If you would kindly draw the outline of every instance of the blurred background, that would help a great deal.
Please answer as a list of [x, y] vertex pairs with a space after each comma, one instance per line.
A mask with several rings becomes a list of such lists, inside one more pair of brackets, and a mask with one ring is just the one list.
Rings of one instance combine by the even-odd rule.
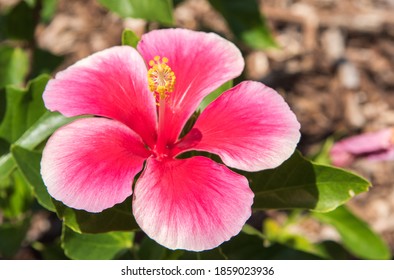
[[[236, 43], [243, 53], [246, 63], [245, 71], [240, 79], [258, 80], [275, 89], [285, 98], [301, 123], [302, 138], [298, 148], [308, 157], [329, 164], [328, 149], [333, 143], [344, 137], [394, 127], [394, 0], [259, 0], [256, 6], [243, 5], [244, 1], [220, 1], [194, 0], [174, 1], [172, 24], [128, 16], [127, 12], [111, 8], [111, 1], [85, 0], [46, 0], [40, 1], [0, 0], [0, 87], [10, 83], [24, 86], [26, 81], [42, 73], [48, 73], [52, 75], [88, 55], [114, 45], [120, 45], [122, 31], [126, 28], [131, 29], [139, 36], [150, 30], [170, 26], [215, 32]], [[388, 245], [393, 255], [394, 248], [394, 161], [371, 161], [359, 158], [346, 168], [363, 176], [371, 182], [373, 186], [370, 191], [357, 196], [347, 204], [354, 214], [366, 222]], [[55, 216], [45, 211], [36, 211], [23, 239], [22, 245], [11, 258], [21, 259], [40, 258], [39, 249], [30, 246], [34, 241], [51, 240], [59, 234], [60, 228]], [[305, 237], [312, 242], [326, 240], [339, 240], [341, 236], [331, 227], [308, 217], [291, 226], [290, 233]], [[267, 219], [278, 226], [284, 223], [290, 218], [287, 211], [268, 211], [256, 215], [259, 222]], [[253, 27], [254, 22], [246, 22], [242, 12], [261, 14], [260, 38], [246, 33], [244, 24]], [[21, 58], [14, 63], [20, 74], [10, 77], [4, 65], [10, 61], [8, 48], [19, 49], [12, 56]], [[31, 62], [25, 67], [19, 65], [26, 57]], [[0, 225], [4, 218], [0, 210]], [[229, 20], [234, 14], [233, 21]]]

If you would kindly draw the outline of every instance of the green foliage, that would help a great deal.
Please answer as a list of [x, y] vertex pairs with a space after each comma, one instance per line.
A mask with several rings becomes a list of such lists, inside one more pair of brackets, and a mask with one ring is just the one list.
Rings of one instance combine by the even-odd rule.
[[18, 40], [25, 40], [29, 41], [33, 40], [34, 36], [34, 31], [36, 23], [34, 17], [34, 8], [23, 1], [22, 1], [11, 9], [5, 12], [0, 14], [0, 39], [4, 39], [6, 38]]
[[36, 5], [37, 1], [38, 0], [22, 0], [27, 4], [28, 4], [29, 7], [34, 7]]
[[[160, 245], [153, 240], [147, 237], [145, 237], [139, 246], [138, 250], [136, 250], [136, 256], [138, 259], [145, 260], [153, 259], [157, 260], [161, 260], [170, 259], [171, 254], [174, 252]], [[183, 254], [183, 251], [178, 251], [178, 256]]]
[[42, 75], [31, 81], [26, 89], [22, 89], [11, 86], [6, 87], [6, 91], [0, 91], [0, 98], [4, 100], [5, 107], [0, 112], [1, 121], [0, 126], [0, 181], [8, 177], [16, 166], [14, 159], [11, 155], [10, 151], [11, 143], [27, 149], [34, 149], [45, 140], [58, 128], [75, 119], [73, 118], [66, 118], [58, 113], [52, 113], [47, 111], [44, 106], [42, 99], [42, 93], [49, 78], [47, 75]]
[[332, 240], [325, 240], [315, 245], [318, 247], [320, 254], [324, 256], [326, 258], [324, 259], [337, 260], [344, 260], [353, 259], [354, 257], [340, 244]]
[[[28, 130], [26, 130], [20, 138], [14, 142], [14, 145], [20, 146], [27, 149], [33, 149], [45, 140], [58, 128], [74, 120], [74, 118], [66, 118], [58, 113], [45, 112], [37, 122], [32, 125]], [[12, 171], [16, 166], [14, 159], [11, 155], [8, 147], [5, 153], [0, 154], [0, 180], [6, 178]], [[5, 146], [7, 144], [10, 148], [10, 144], [4, 141], [1, 145]]]
[[134, 247], [136, 259], [147, 260], [153, 260], [151, 259], [160, 260], [174, 260], [178, 259], [183, 260], [223, 260], [227, 258], [223, 253], [219, 247], [214, 249], [201, 252], [191, 252], [183, 250], [170, 250], [160, 245], [153, 240], [146, 236], [139, 245]]
[[[306, 212], [302, 212], [298, 210], [290, 212], [287, 219], [280, 223], [276, 220], [269, 218], [265, 219], [263, 225], [263, 233], [249, 225], [245, 225], [242, 232], [247, 234], [256, 236], [261, 238], [267, 246], [274, 246], [279, 244], [288, 248], [310, 254], [323, 259], [350, 259], [356, 257], [363, 259], [386, 259], [390, 258], [390, 253], [388, 247], [377, 234], [372, 231], [368, 225], [353, 215], [344, 205], [329, 213]], [[330, 240], [326, 240], [319, 243], [313, 243], [304, 236], [297, 233], [300, 230], [294, 230], [294, 227], [299, 228], [301, 222], [306, 220], [316, 219], [325, 224], [332, 225], [341, 237], [340, 243]]]
[[172, 0], [146, 0], [142, 1], [138, 0], [119, 0], [115, 1], [111, 0], [98, 0], [102, 5], [106, 7], [110, 10], [118, 14], [122, 17], [127, 17], [140, 18], [145, 19], [151, 21], [157, 21], [164, 24], [169, 25], [173, 25], [173, 5]]
[[390, 259], [390, 252], [388, 247], [380, 237], [375, 233], [371, 229], [366, 223], [358, 218], [345, 207], [342, 206], [328, 213], [314, 213], [312, 216], [323, 222], [332, 225], [337, 230], [341, 237], [343, 246], [357, 257], [365, 259]]
[[27, 74], [29, 65], [28, 57], [27, 53], [23, 49], [6, 46], [0, 46], [0, 88], [5, 86], [9, 84], [13, 84], [18, 85], [22, 84]]
[[295, 234], [288, 230], [286, 226], [282, 226], [278, 224], [275, 220], [269, 218], [264, 221], [264, 233], [267, 240], [272, 243], [278, 243], [300, 251], [320, 256], [320, 257], [324, 257], [324, 255], [320, 254], [320, 251], [317, 245], [313, 243], [306, 238], [299, 234]]
[[32, 66], [31, 71], [29, 76], [31, 77], [35, 77], [42, 74], [51, 74], [62, 61], [63, 63], [64, 57], [55, 55], [47, 51], [40, 49], [35, 49], [33, 55], [31, 65], [32, 63]]
[[32, 246], [33, 247], [35, 251], [39, 252], [43, 259], [46, 260], [66, 260], [70, 259], [64, 254], [64, 251], [62, 247], [61, 249], [61, 242], [60, 237], [56, 238], [53, 242], [49, 243], [43, 243], [38, 241], [33, 243]]
[[[38, 48], [34, 36], [35, 27], [41, 22], [48, 23], [55, 12], [58, 0], [42, 0], [38, 1], [32, 0], [25, 0], [12, 7], [5, 11], [0, 11], [0, 40], [8, 40], [0, 43], [0, 88], [7, 85], [22, 85], [27, 75], [31, 78], [43, 73], [51, 73], [59, 64], [64, 59]], [[15, 46], [23, 46], [23, 49]]]
[[40, 169], [41, 153], [35, 151], [31, 151], [15, 145], [12, 148], [12, 155], [15, 160], [18, 167], [34, 190], [37, 199], [40, 204], [45, 208], [53, 212], [55, 212], [56, 209], [52, 201], [52, 199], [48, 193], [46, 188], [42, 180], [40, 173]]
[[220, 247], [224, 255], [233, 260], [252, 260], [275, 259], [293, 259], [298, 260], [309, 259], [307, 260], [316, 259], [320, 259], [318, 256], [293, 249], [289, 247], [276, 243], [269, 246], [265, 246], [262, 237], [254, 233], [250, 234], [243, 231], [239, 234], [231, 239], [230, 241], [223, 243]]
[[215, 9], [221, 13], [228, 23], [235, 36], [241, 40], [250, 47], [258, 49], [262, 49], [274, 47], [278, 47], [270, 32], [264, 17], [260, 14], [258, 5], [256, 0], [246, 0], [242, 1], [236, 0], [209, 0], [209, 1]]
[[51, 112], [45, 111], [45, 113], [30, 127], [26, 130], [23, 134], [14, 144], [28, 149], [32, 149], [36, 147], [50, 136], [55, 131], [60, 127], [65, 125], [80, 117], [67, 118], [60, 114], [56, 112]]
[[0, 137], [6, 140], [10, 143], [14, 142], [46, 112], [42, 98], [42, 93], [49, 79], [49, 76], [40, 76], [30, 82], [26, 89], [23, 89], [12, 86], [8, 86], [6, 89], [6, 100], [7, 106], [4, 119], [0, 125]]
[[23, 219], [14, 223], [10, 223], [0, 224], [0, 259], [3, 258], [7, 259], [12, 257], [16, 254], [20, 247], [22, 243], [29, 228], [30, 223], [30, 219]]
[[126, 29], [122, 32], [122, 45], [126, 45], [130, 46], [134, 48], [136, 48], [138, 43], [140, 39], [132, 30]]
[[289, 213], [288, 218], [282, 224], [271, 218], [266, 219], [263, 224], [264, 239], [271, 244], [277, 243], [293, 249], [318, 256], [324, 259], [349, 259], [351, 256], [340, 244], [329, 239], [319, 243], [314, 243], [302, 235], [294, 232], [294, 227], [300, 227], [303, 220], [307, 219], [311, 219], [310, 213], [303, 213], [299, 210], [294, 210]]
[[226, 82], [217, 89], [205, 97], [200, 104], [198, 108], [199, 111], [203, 111], [210, 103], [216, 99], [224, 92], [228, 90], [233, 87], [233, 82], [231, 79], [230, 81]]
[[322, 145], [319, 152], [316, 154], [312, 156], [313, 163], [314, 162], [320, 164], [326, 165], [330, 165], [331, 163], [331, 161], [329, 153], [334, 143], [334, 141], [333, 137], [329, 137], [331, 138], [327, 138], [325, 142]]
[[11, 153], [5, 153], [0, 155], [0, 185], [7, 181], [11, 175], [15, 167], [15, 162], [12, 156], [11, 157]]
[[3, 209], [2, 214], [7, 218], [15, 218], [17, 219], [22, 216], [30, 209], [33, 199], [32, 193], [30, 188], [28, 184], [22, 175], [19, 170], [14, 170], [11, 174], [6, 183], [3, 182], [3, 185], [0, 190], [0, 209]]
[[58, 0], [42, 0], [41, 18], [41, 19], [44, 23], [48, 23], [52, 18], [56, 10]]
[[106, 260], [114, 258], [125, 250], [132, 248], [133, 244], [132, 242], [134, 234], [133, 233], [117, 232], [113, 232], [98, 234], [83, 234], [75, 232], [64, 225], [62, 236], [62, 247], [66, 255], [71, 259], [84, 260]]
[[55, 205], [58, 216], [63, 220], [65, 224], [76, 232], [81, 233], [103, 233], [111, 231], [131, 231], [139, 229], [139, 228], [132, 214], [132, 207], [131, 198], [128, 198], [122, 203], [116, 205], [99, 213], [92, 213], [82, 210], [78, 210], [70, 208], [58, 201], [53, 200]]
[[195, 252], [183, 251], [183, 253], [180, 257], [179, 259], [182, 260], [227, 260], [228, 258], [223, 252], [221, 248], [217, 246], [217, 248], [200, 252]]
[[343, 204], [355, 195], [368, 190], [370, 183], [361, 177], [338, 168], [316, 164], [302, 157], [299, 152], [295, 152], [291, 157], [280, 166], [272, 170], [267, 170], [246, 175], [249, 179], [251, 187], [255, 194], [255, 198], [253, 206], [254, 209], [291, 209], [295, 208], [304, 209], [308, 209], [323, 212], [330, 211]]

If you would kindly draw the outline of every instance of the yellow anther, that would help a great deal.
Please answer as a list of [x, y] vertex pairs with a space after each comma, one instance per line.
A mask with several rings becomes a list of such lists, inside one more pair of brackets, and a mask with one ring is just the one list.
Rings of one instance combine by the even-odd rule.
[[149, 90], [153, 92], [158, 95], [156, 99], [165, 99], [169, 93], [173, 92], [176, 78], [174, 73], [170, 67], [167, 64], [169, 60], [165, 57], [161, 58], [160, 62], [160, 56], [155, 56], [154, 59], [149, 61], [149, 66], [151, 67], [148, 71], [148, 82]]

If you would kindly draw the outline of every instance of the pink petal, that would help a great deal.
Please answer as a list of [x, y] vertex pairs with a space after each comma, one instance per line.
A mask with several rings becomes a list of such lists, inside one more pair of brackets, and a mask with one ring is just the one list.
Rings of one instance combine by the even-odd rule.
[[145, 148], [139, 136], [125, 125], [116, 121], [100, 118], [87, 118], [78, 120], [57, 130], [49, 140], [44, 150], [41, 165], [41, 174], [51, 196], [72, 208], [81, 209], [91, 212], [99, 212], [123, 201], [132, 194], [132, 185], [134, 176], [142, 169], [143, 162], [150, 154]]
[[352, 136], [335, 143], [330, 151], [330, 155], [331, 159], [333, 165], [340, 166], [345, 166], [351, 164], [355, 157], [364, 155], [371, 159], [391, 159], [391, 153], [390, 149], [394, 148], [393, 137], [393, 131], [390, 127], [376, 132], [365, 133], [360, 135]]
[[254, 195], [250, 189], [246, 178], [233, 172], [224, 166], [204, 157], [194, 157], [184, 160], [173, 160], [161, 162], [154, 159], [148, 159], [146, 168], [138, 181], [134, 190], [133, 211], [137, 222], [145, 233], [159, 243], [171, 249], [184, 249], [198, 251], [214, 248], [239, 233], [246, 221], [251, 216], [251, 207]]
[[389, 148], [389, 149], [373, 153], [367, 155], [366, 158], [367, 159], [371, 161], [383, 161], [394, 160], [394, 147]]
[[144, 59], [148, 62], [156, 56], [167, 57], [169, 60], [168, 64], [174, 72], [176, 77], [175, 90], [170, 95], [168, 99], [166, 114], [166, 138], [168, 143], [174, 143], [177, 139], [183, 127], [187, 120], [196, 109], [203, 98], [225, 82], [239, 76], [242, 71], [244, 66], [244, 62], [241, 54], [234, 44], [213, 33], [198, 32], [184, 29], [168, 29], [164, 30], [155, 30], [143, 35], [137, 47]]
[[[232, 167], [248, 171], [256, 171], [276, 167], [292, 155], [300, 138], [300, 125], [295, 116], [281, 96], [272, 89], [258, 82], [249, 81], [241, 83], [223, 94], [206, 108], [199, 117], [193, 129], [177, 146], [186, 147], [188, 143], [193, 143], [187, 150], [204, 150], [219, 155], [225, 164]], [[195, 137], [202, 138], [196, 145]]]
[[147, 69], [144, 61], [135, 49], [127, 46], [118, 46], [101, 51], [81, 60], [67, 69], [57, 74], [55, 79], [49, 81], [43, 96], [47, 108], [53, 111], [58, 111], [67, 116], [72, 116], [89, 114], [102, 116], [114, 119], [124, 123], [140, 135], [148, 146], [153, 146], [156, 138], [156, 119], [155, 102], [152, 93], [148, 90], [147, 81]]

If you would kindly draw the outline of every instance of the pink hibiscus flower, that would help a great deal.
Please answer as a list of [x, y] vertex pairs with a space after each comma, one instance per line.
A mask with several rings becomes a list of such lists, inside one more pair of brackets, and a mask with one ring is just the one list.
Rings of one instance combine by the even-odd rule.
[[341, 167], [349, 166], [357, 159], [364, 159], [372, 161], [394, 160], [394, 132], [393, 128], [387, 128], [378, 131], [365, 133], [345, 138], [334, 144], [330, 151], [330, 157], [333, 165]]
[[[125, 200], [129, 196], [133, 194], [133, 214], [141, 229], [150, 237], [168, 248], [199, 251], [213, 248], [239, 233], [246, 221], [250, 216], [254, 196], [245, 177], [206, 157], [198, 156], [185, 159], [176, 158], [182, 153], [192, 150], [205, 151], [219, 155], [226, 166], [248, 171], [257, 171], [278, 166], [292, 154], [300, 137], [299, 124], [283, 98], [273, 90], [260, 83], [251, 81], [243, 82], [224, 93], [203, 111], [191, 131], [184, 138], [178, 139], [183, 127], [204, 97], [225, 82], [239, 75], [243, 70], [244, 62], [240, 52], [232, 43], [214, 34], [180, 29], [155, 30], [143, 35], [136, 50], [127, 46], [112, 47], [84, 59], [58, 74], [48, 83], [43, 96], [46, 106], [49, 110], [61, 112], [64, 116], [91, 115], [101, 116], [80, 119], [57, 130], [49, 140], [44, 150], [41, 165], [41, 173], [50, 195], [72, 208], [95, 212], [99, 212]], [[132, 191], [133, 178], [143, 169]]]

